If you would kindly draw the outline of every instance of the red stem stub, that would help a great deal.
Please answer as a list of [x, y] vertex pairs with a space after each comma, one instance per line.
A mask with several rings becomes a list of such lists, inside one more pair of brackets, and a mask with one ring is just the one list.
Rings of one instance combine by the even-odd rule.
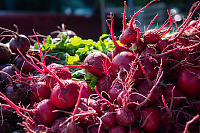
[[183, 133], [188, 133], [189, 126], [192, 122], [193, 124], [195, 120], [196, 121], [198, 118], [199, 120], [199, 115], [195, 115], [197, 116], [193, 117], [193, 119], [187, 122], [184, 130]]

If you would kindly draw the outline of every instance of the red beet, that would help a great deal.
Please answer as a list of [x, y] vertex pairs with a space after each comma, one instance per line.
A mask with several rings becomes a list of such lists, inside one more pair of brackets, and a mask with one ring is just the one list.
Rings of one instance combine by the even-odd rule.
[[143, 38], [144, 38], [144, 42], [147, 44], [154, 44], [158, 42], [161, 38], [161, 36], [158, 30], [154, 29], [150, 29], [152, 30], [148, 30], [144, 33]]
[[[49, 70], [53, 73], [60, 79], [64, 80], [68, 80], [72, 79], [71, 72], [66, 68], [62, 65], [60, 64], [53, 63], [47, 66], [48, 71]], [[44, 82], [45, 80], [46, 84], [50, 90], [52, 90], [56, 84], [57, 82], [55, 78], [50, 74], [46, 74], [44, 77]]]
[[91, 98], [87, 100], [88, 106], [91, 107], [93, 108], [91, 109], [93, 109], [99, 114], [101, 114], [102, 110], [101, 112], [100, 104], [97, 100], [93, 99], [91, 99]]
[[[127, 45], [131, 43], [134, 43], [136, 41], [137, 37], [138, 32], [139, 32], [140, 32], [140, 29], [135, 26], [136, 27], [131, 27], [130, 25], [130, 28], [126, 28], [122, 33], [119, 38], [120, 42], [123, 44], [127, 44]], [[138, 31], [137, 33], [137, 29]]]
[[130, 128], [129, 132], [127, 133], [140, 133], [141, 131], [137, 128]]
[[168, 46], [170, 42], [169, 43], [169, 39], [165, 38], [166, 39], [160, 39], [157, 44], [158, 47], [160, 51], [162, 51]]
[[48, 125], [52, 123], [56, 118], [58, 114], [58, 113], [52, 111], [56, 110], [56, 107], [53, 105], [51, 100], [49, 99], [45, 99], [43, 100], [37, 104], [37, 105], [36, 115], [34, 115], [35, 120], [41, 123], [47, 124]]
[[135, 44], [137, 48], [136, 47], [135, 53], [141, 53], [147, 46], [146, 42], [145, 44], [144, 41], [142, 39], [138, 39], [140, 40]]
[[16, 77], [15, 75], [17, 74], [14, 72], [19, 72], [19, 70], [13, 65], [9, 65], [5, 67], [1, 70], [0, 76], [0, 80], [4, 83], [7, 84], [9, 83], [10, 80], [11, 82], [11, 76], [14, 80]]
[[98, 132], [98, 127], [92, 127], [90, 128], [88, 133], [105, 133], [104, 129], [100, 128], [100, 132]]
[[69, 122], [69, 124], [68, 122], [66, 126], [63, 130], [62, 133], [84, 133], [83, 129], [75, 123], [73, 122]]
[[158, 130], [160, 123], [160, 116], [158, 111], [152, 108], [146, 108], [144, 109], [143, 109], [141, 113], [143, 122], [145, 122], [142, 124], [144, 124], [142, 128], [147, 132], [154, 132]]
[[87, 71], [93, 74], [98, 77], [102, 77], [106, 75], [105, 74], [106, 70], [110, 67], [110, 59], [103, 53], [99, 51], [97, 52], [95, 52], [90, 54], [85, 58], [84, 63], [86, 70]]
[[13, 83], [15, 84], [9, 85], [5, 88], [6, 90], [6, 92], [5, 93], [8, 98], [12, 101], [17, 104], [21, 103], [24, 104], [28, 104], [29, 100], [29, 92], [30, 88], [28, 87], [31, 87], [27, 85], [22, 83], [15, 83], [17, 84]]
[[141, 54], [143, 56], [148, 56], [155, 55], [157, 52], [155, 48], [153, 47], [148, 47], [144, 49]]
[[178, 49], [172, 52], [172, 56], [177, 59], [182, 60], [186, 59], [188, 57], [189, 53], [188, 51], [184, 50], [183, 50]]
[[109, 131], [109, 133], [127, 133], [126, 128], [122, 126], [116, 126], [112, 127]]
[[182, 70], [179, 75], [178, 82], [178, 86], [182, 92], [183, 91], [185, 94], [190, 95], [197, 95], [199, 94], [200, 78], [199, 80], [200, 75], [200, 71], [196, 69], [192, 68], [185, 68], [187, 69]]
[[[183, 95], [178, 88], [173, 85], [169, 85], [171, 84], [167, 85], [167, 86], [164, 90], [163, 92], [165, 99], [167, 103], [170, 103], [172, 99], [172, 91], [173, 93], [173, 97], [182, 97]], [[174, 87], [174, 91], [173, 89]]]
[[109, 21], [106, 21], [108, 26], [110, 30], [112, 39], [115, 46], [115, 47], [112, 53], [112, 58], [113, 58], [118, 54], [121, 52], [126, 51], [131, 51], [129, 49], [125, 47], [118, 44], [114, 36], [113, 29], [113, 20], [112, 13], [110, 13], [111, 22], [111, 26], [108, 22]]
[[[28, 73], [33, 71], [34, 69], [31, 65], [26, 62], [22, 56], [18, 55], [15, 59], [14, 64], [15, 62], [15, 65], [18, 69], [24, 73]], [[25, 54], [24, 56], [27, 58], [27, 57]]]
[[79, 84], [80, 87], [82, 84], [83, 88], [82, 93], [81, 95], [81, 98], [89, 98], [89, 97], [93, 92], [91, 88], [89, 86], [85, 81], [82, 81], [78, 82]]
[[109, 101], [111, 102], [115, 102], [113, 101], [117, 100], [117, 98], [123, 88], [122, 84], [117, 82], [116, 84], [112, 84], [114, 85], [110, 87], [112, 88], [108, 91], [109, 97]]
[[66, 117], [63, 117], [55, 119], [51, 126], [51, 131], [57, 133], [55, 132], [60, 132], [64, 129], [62, 128], [60, 128], [59, 125], [63, 123], [66, 119]]
[[30, 86], [30, 98], [32, 106], [35, 102], [39, 102], [44, 99], [48, 99], [50, 97], [50, 93], [51, 93], [47, 86], [46, 86], [45, 82], [35, 82], [37, 83], [32, 83]]
[[128, 73], [135, 58], [133, 54], [131, 52], [127, 52], [126, 51], [122, 52], [116, 55], [115, 58], [114, 57], [111, 63], [111, 68], [110, 66], [111, 74], [115, 77], [117, 76], [119, 72], [122, 74], [122, 77], [120, 78], [125, 79], [123, 78], [127, 77]]
[[78, 98], [80, 88], [79, 84], [75, 81], [71, 80], [64, 80], [63, 83], [65, 85], [58, 84], [54, 87], [51, 93], [50, 99], [52, 100], [52, 104], [56, 106], [58, 108], [62, 109], [66, 109], [74, 106], [75, 105]]
[[158, 67], [156, 66], [159, 66], [157, 60], [154, 58], [150, 56], [143, 56], [145, 57], [141, 58], [141, 63], [143, 64], [144, 68], [145, 71], [148, 77], [152, 80], [154, 80], [156, 77], [158, 71]]
[[110, 112], [107, 112], [101, 116], [101, 121], [102, 119], [103, 126], [105, 129], [109, 129], [113, 127], [115, 125], [115, 121], [116, 122], [114, 113]]
[[135, 123], [135, 118], [134, 113], [130, 110], [127, 109], [127, 110], [121, 108], [117, 110], [116, 113], [116, 120], [119, 125], [125, 126], [129, 126], [133, 125], [134, 121]]
[[[150, 93], [150, 89], [151, 90], [153, 86], [149, 86], [148, 82], [149, 81], [145, 80], [139, 84], [136, 88], [138, 92], [139, 93], [145, 96], [146, 96]], [[161, 98], [162, 91], [161, 87], [157, 86], [153, 92], [153, 95], [151, 95], [150, 100], [151, 101], [148, 101], [147, 105], [152, 104], [152, 103], [155, 104], [160, 102], [160, 98]], [[132, 100], [135, 99], [139, 100], [139, 101], [143, 99], [143, 97], [138, 95], [135, 97], [134, 96]]]
[[[152, 1], [144, 7], [134, 14], [132, 18], [128, 24], [127, 24], [124, 22], [123, 22], [123, 26], [124, 28], [121, 35], [120, 35], [119, 39], [122, 44], [127, 44], [127, 45], [131, 43], [133, 43], [137, 41], [138, 35], [140, 38], [140, 29], [134, 24], [134, 20], [137, 15], [144, 9], [150, 5], [152, 3], [156, 1], [157, 0], [154, 0]], [[125, 21], [127, 20], [123, 19], [123, 21]]]
[[99, 92], [106, 91], [104, 92], [108, 92], [111, 88], [112, 81], [111, 81], [109, 77], [105, 76], [106, 77], [103, 77], [99, 79], [98, 80], [96, 84], [96, 86]]
[[2, 65], [8, 63], [9, 63], [9, 62], [11, 58], [11, 52], [7, 45], [0, 43], [0, 65]]
[[167, 24], [168, 23], [164, 23], [159, 29], [153, 29], [149, 30], [150, 26], [152, 24], [151, 22], [147, 30], [143, 35], [144, 43], [149, 44], [154, 44], [158, 42], [162, 37], [163, 36], [169, 32], [171, 30], [172, 26], [172, 18], [169, 12], [168, 13], [169, 17], [170, 25], [168, 29], [162, 33], [161, 31]]
[[11, 39], [9, 43], [9, 46], [12, 52], [18, 54], [19, 54], [18, 50], [17, 50], [18, 48], [20, 52], [24, 54], [25, 53], [29, 50], [30, 46], [30, 40], [24, 35], [17, 35]]

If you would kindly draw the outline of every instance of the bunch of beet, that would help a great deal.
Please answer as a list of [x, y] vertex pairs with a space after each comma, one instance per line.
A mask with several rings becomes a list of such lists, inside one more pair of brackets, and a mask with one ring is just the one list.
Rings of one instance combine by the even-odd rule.
[[[2, 101], [1, 106], [3, 110], [8, 110], [17, 114], [21, 118], [18, 123], [25, 131], [33, 133], [41, 132], [56, 133], [155, 133], [176, 133], [199, 132], [200, 94], [200, 17], [195, 20], [190, 20], [200, 5], [200, 2], [194, 3], [189, 12], [188, 16], [178, 28], [170, 13], [167, 11], [169, 17], [163, 25], [159, 28], [150, 29], [150, 27], [157, 16], [151, 21], [146, 31], [142, 34], [136, 25], [134, 19], [141, 11], [157, 0], [153, 0], [148, 4], [133, 15], [130, 21], [126, 24], [126, 2], [124, 2], [123, 27], [119, 40], [121, 44], [118, 44], [117, 40], [113, 32], [113, 14], [111, 13], [109, 18], [111, 22], [107, 21], [115, 48], [110, 56], [99, 51], [89, 54], [81, 65], [72, 65], [64, 66], [56, 63], [46, 64], [47, 50], [43, 54], [40, 49], [37, 57], [31, 55], [29, 51], [18, 48], [11, 51], [18, 55], [22, 59], [15, 59], [15, 61], [22, 60], [22, 65], [18, 68], [16, 67], [12, 72], [3, 69], [11, 66], [7, 64], [1, 71], [1, 79], [7, 79], [7, 83], [0, 92], [0, 97]], [[88, 72], [99, 78], [93, 91], [89, 86], [86, 81], [82, 80], [78, 81], [73, 79], [68, 67], [77, 67]], [[25, 69], [25, 63], [31, 68], [34, 72], [29, 71]], [[172, 25], [176, 26], [175, 32], [172, 32]], [[13, 33], [18, 38], [17, 34]], [[18, 63], [12, 66], [17, 66]], [[2, 83], [6, 81], [1, 80]]]

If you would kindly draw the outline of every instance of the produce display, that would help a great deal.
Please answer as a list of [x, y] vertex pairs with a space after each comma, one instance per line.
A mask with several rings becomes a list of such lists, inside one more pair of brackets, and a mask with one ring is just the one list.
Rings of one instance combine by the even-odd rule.
[[[91, 39], [83, 39], [79, 37], [72, 31], [65, 29], [59, 31], [57, 37], [39, 35], [33, 29], [34, 37], [29, 37], [10, 30], [0, 27], [2, 38], [11, 37], [10, 41], [6, 44], [0, 43], [0, 99], [1, 117], [0, 133], [26, 133], [24, 132], [36, 133], [126, 133], [196, 133], [200, 131], [200, 119], [199, 117], [200, 109], [200, 17], [192, 19], [193, 15], [199, 13], [195, 11], [200, 7], [200, 1], [195, 2], [181, 25], [178, 26], [167, 9], [168, 18], [162, 26], [151, 29], [152, 24], [156, 20], [157, 14], [153, 19], [143, 34], [135, 23], [135, 18], [141, 11], [158, 0], [153, 0], [134, 14], [128, 23], [126, 17], [127, 5], [124, 1], [123, 28], [119, 37], [114, 36], [113, 15], [111, 11], [106, 22], [111, 35], [105, 34], [99, 37], [99, 41], [94, 41]], [[30, 44], [34, 40], [36, 44]], [[43, 41], [39, 41], [42, 37]]]

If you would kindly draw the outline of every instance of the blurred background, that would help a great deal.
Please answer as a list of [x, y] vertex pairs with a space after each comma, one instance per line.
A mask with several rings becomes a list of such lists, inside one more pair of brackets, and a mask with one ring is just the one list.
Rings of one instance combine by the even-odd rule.
[[[114, 29], [115, 35], [119, 35], [122, 28], [122, 18], [124, 7], [123, 0], [0, 0], [0, 27], [8, 28], [12, 30], [16, 30], [13, 24], [17, 24], [20, 33], [27, 35], [32, 35], [33, 33], [32, 29], [33, 29], [43, 35], [47, 35], [56, 30], [58, 30], [57, 26], [61, 26], [61, 24], [65, 24], [67, 28], [74, 31], [79, 36], [86, 39], [91, 39], [98, 40], [98, 37], [103, 33], [109, 33], [105, 20], [109, 18], [107, 16], [111, 10], [114, 14]], [[158, 22], [158, 26], [162, 25], [168, 16], [166, 11], [168, 9], [175, 19], [178, 24], [181, 24], [183, 17], [186, 17], [188, 13], [191, 6], [197, 0], [161, 0], [158, 2], [156, 2], [147, 8], [136, 17], [136, 24], [143, 32], [145, 29], [156, 14], [159, 15], [151, 27], [154, 28]], [[127, 0], [128, 9], [127, 12], [127, 19], [129, 20], [134, 13], [140, 9], [149, 2], [152, 0]], [[193, 18], [197, 17], [197, 12], [195, 17]]]

